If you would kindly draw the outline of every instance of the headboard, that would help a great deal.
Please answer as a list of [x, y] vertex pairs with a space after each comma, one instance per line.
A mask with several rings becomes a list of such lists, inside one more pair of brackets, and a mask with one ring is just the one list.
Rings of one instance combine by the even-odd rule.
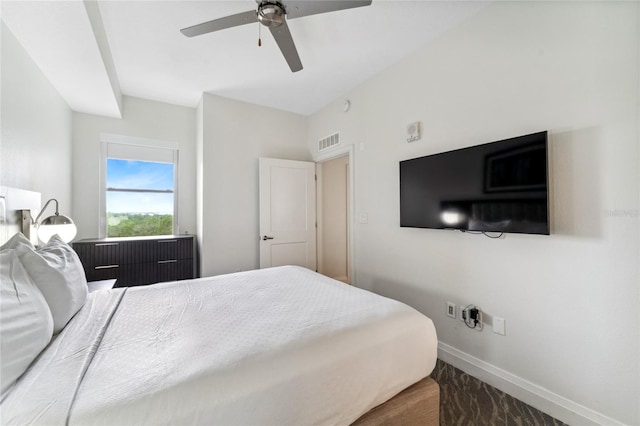
[[[40, 210], [41, 206], [41, 194], [37, 192], [4, 186], [0, 186], [0, 244], [4, 244], [10, 237], [22, 230], [22, 210], [30, 210], [32, 218], [36, 216]], [[37, 244], [37, 237], [33, 231], [30, 236], [33, 242]]]

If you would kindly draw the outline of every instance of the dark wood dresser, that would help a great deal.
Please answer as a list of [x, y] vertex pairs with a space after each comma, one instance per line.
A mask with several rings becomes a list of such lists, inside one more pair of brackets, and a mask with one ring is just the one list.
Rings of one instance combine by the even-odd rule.
[[117, 279], [116, 287], [124, 287], [195, 278], [197, 277], [197, 269], [195, 239], [193, 235], [134, 237], [121, 238], [87, 239], [74, 242], [73, 247], [83, 264], [87, 281], [94, 281], [110, 279]]

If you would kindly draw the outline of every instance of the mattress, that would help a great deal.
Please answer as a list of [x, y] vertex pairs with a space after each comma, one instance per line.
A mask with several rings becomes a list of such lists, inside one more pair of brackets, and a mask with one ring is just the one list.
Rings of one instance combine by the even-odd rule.
[[3, 424], [252, 424], [271, 425], [350, 424], [363, 414], [430, 374], [435, 365], [437, 340], [432, 321], [409, 306], [333, 280], [299, 267], [288, 266], [142, 287], [122, 288], [91, 293], [87, 303], [18, 381], [1, 403], [1, 420]]

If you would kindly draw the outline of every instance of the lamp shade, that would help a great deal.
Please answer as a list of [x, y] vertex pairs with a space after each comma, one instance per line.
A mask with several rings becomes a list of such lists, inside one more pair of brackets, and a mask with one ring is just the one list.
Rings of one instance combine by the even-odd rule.
[[63, 215], [55, 215], [46, 218], [39, 224], [37, 233], [39, 239], [46, 244], [52, 236], [56, 234], [59, 235], [62, 240], [69, 243], [76, 235], [77, 229], [75, 225], [71, 219]]

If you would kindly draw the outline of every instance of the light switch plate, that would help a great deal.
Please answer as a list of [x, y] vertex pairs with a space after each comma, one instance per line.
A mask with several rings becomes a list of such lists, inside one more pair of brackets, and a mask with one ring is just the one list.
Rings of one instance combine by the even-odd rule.
[[505, 326], [505, 319], [497, 317], [493, 317], [493, 332], [497, 334], [504, 335], [506, 335]]

